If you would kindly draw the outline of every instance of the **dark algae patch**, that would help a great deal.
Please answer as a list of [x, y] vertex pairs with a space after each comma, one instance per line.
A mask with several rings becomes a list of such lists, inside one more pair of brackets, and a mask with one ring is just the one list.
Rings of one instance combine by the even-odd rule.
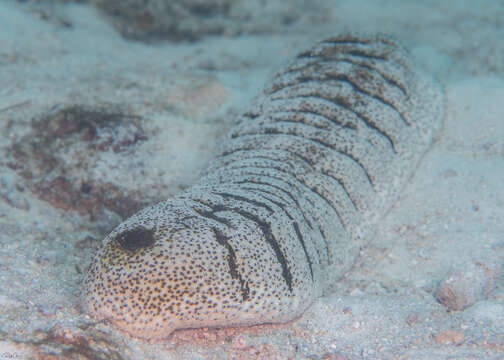
[[29, 133], [17, 141], [11, 144], [7, 151], [8, 166], [24, 178], [26, 187], [40, 199], [50, 203], [54, 207], [68, 211], [72, 210], [82, 216], [88, 216], [93, 222], [104, 219], [106, 209], [124, 218], [149, 202], [136, 191], [130, 191], [118, 185], [92, 176], [93, 170], [101, 159], [108, 153], [129, 156], [136, 151], [137, 146], [148, 139], [148, 135], [142, 126], [142, 118], [117, 109], [88, 107], [79, 105], [72, 105], [60, 108], [56, 107], [39, 117], [32, 119]]

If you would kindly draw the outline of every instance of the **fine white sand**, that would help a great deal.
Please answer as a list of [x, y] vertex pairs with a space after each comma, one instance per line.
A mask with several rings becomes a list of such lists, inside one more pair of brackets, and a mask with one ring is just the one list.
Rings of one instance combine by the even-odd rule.
[[[504, 19], [504, 3], [492, 0], [452, 1], [348, 0], [335, 2], [326, 13], [281, 32], [230, 38], [209, 37], [195, 43], [141, 43], [124, 40], [93, 7], [81, 4], [29, 4], [3, 0], [0, 5], [0, 251], [0, 358], [43, 358], [48, 354], [71, 359], [496, 359], [504, 358], [504, 293], [501, 269], [504, 252]], [[150, 344], [122, 335], [105, 323], [96, 324], [82, 312], [78, 301], [84, 272], [102, 238], [121, 218], [110, 210], [88, 213], [77, 204], [63, 205], [40, 198], [50, 190], [35, 190], [36, 181], [22, 174], [21, 166], [31, 166], [39, 183], [62, 175], [71, 180], [114, 186], [143, 204], [164, 199], [193, 182], [212, 156], [219, 138], [274, 71], [299, 50], [320, 39], [348, 31], [389, 33], [406, 45], [420, 64], [439, 79], [446, 90], [446, 117], [443, 132], [423, 161], [398, 202], [379, 225], [351, 272], [335, 286], [332, 293], [316, 301], [303, 317], [286, 325], [216, 332], [182, 333], [162, 343]], [[72, 105], [103, 109], [113, 108], [141, 118], [146, 138], [123, 151], [89, 151], [84, 143], [72, 144], [37, 136], [44, 131], [31, 123]], [[466, 293], [472, 305], [461, 311], [449, 310], [434, 297], [439, 283], [458, 271], [471, 280]], [[57, 166], [48, 170], [36, 168], [40, 157], [48, 156], [47, 148], [58, 157]], [[29, 158], [15, 156], [16, 146], [31, 148]], [[463, 272], [476, 265], [486, 270], [483, 276]], [[478, 292], [478, 285], [493, 281], [490, 292]]]

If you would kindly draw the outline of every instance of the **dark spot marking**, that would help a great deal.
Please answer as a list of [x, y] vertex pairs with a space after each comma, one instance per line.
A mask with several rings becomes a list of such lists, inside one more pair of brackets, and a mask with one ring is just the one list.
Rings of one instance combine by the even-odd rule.
[[146, 229], [142, 227], [138, 227], [133, 229], [124, 231], [116, 236], [115, 239], [124, 250], [131, 251], [133, 252], [139, 249], [148, 247], [153, 245], [155, 241], [153, 234], [154, 231], [151, 229]]
[[80, 187], [81, 192], [86, 193], [86, 194], [90, 193], [92, 189], [92, 185], [88, 184], [90, 183], [84, 182], [81, 185], [81, 189]]

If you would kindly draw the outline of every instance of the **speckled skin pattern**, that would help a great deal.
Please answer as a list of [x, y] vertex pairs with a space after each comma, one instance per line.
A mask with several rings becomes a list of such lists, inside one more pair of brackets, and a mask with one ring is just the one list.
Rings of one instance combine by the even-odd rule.
[[121, 224], [107, 236], [92, 263], [84, 283], [83, 298], [87, 311], [99, 319], [108, 319], [120, 329], [133, 336], [151, 340], [165, 339], [173, 330], [187, 328], [234, 326], [288, 321], [300, 315], [332, 283], [348, 271], [365, 241], [371, 240], [370, 230], [391, 205], [441, 128], [443, 113], [443, 100], [441, 88], [412, 64], [406, 51], [387, 37], [363, 37], [344, 35], [328, 39], [301, 53], [272, 79], [224, 140], [217, 156], [196, 184], [173, 198], [144, 209]]

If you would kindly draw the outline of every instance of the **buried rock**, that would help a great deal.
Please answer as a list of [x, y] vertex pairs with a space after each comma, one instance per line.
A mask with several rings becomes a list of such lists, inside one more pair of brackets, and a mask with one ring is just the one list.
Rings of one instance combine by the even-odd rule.
[[463, 310], [481, 300], [486, 299], [495, 286], [495, 281], [498, 276], [497, 266], [491, 263], [479, 261], [474, 261], [468, 265], [451, 271], [439, 284], [435, 295], [438, 301], [450, 310]]

